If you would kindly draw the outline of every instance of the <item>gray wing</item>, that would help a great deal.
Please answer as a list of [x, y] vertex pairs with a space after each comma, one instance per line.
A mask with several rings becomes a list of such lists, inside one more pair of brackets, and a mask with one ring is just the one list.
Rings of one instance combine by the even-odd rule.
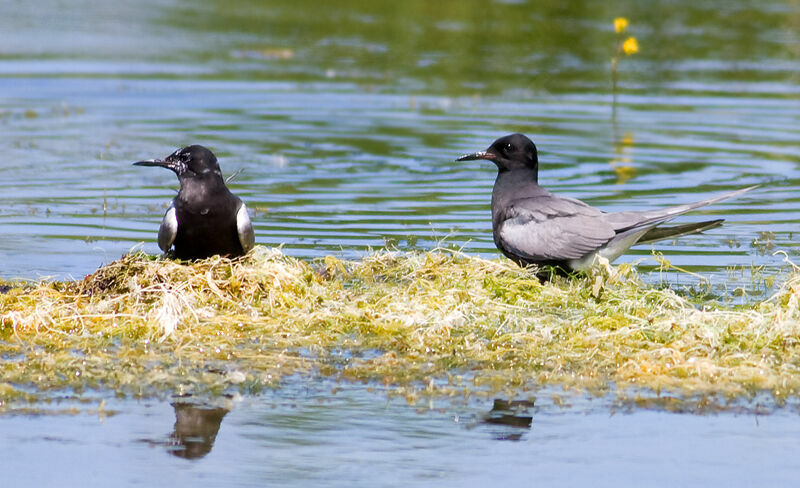
[[516, 201], [506, 209], [504, 217], [496, 230], [499, 238], [507, 249], [516, 254], [532, 261], [554, 261], [578, 259], [605, 246], [616, 234], [615, 229], [605, 219], [605, 213], [577, 200], [548, 195], [540, 197], [521, 199]]
[[[692, 203], [656, 210], [640, 212], [635, 211], [614, 213], [605, 213], [578, 200], [563, 198], [550, 194], [514, 201], [506, 210], [496, 231], [504, 246], [515, 254], [532, 261], [567, 260], [579, 259], [593, 252], [602, 250], [611, 261], [644, 236], [651, 240], [647, 234], [652, 228], [675, 217], [704, 206], [737, 196], [758, 187], [757, 185]], [[677, 235], [704, 230], [718, 224], [718, 220], [675, 227], [668, 235]], [[653, 234], [652, 238], [662, 238], [662, 235]]]
[[240, 243], [245, 254], [254, 247], [255, 241], [254, 230], [247, 211], [245, 204], [242, 202], [237, 212], [236, 224], [237, 222], [237, 231]]
[[631, 211], [606, 214], [608, 222], [615, 227], [618, 231], [635, 227], [645, 227], [652, 224], [659, 224], [670, 220], [678, 216], [691, 211], [720, 201], [735, 197], [759, 187], [761, 185], [756, 185], [726, 193], [704, 200], [687, 204], [660, 209], [647, 211]]
[[159, 228], [158, 237], [158, 244], [160, 249], [165, 252], [168, 252], [175, 240], [178, 229], [178, 223], [176, 215], [176, 210], [173, 203], [167, 210]]

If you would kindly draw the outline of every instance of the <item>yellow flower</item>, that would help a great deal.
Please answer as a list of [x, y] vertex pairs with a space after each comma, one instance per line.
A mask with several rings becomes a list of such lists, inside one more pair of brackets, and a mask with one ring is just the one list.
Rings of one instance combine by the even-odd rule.
[[623, 52], [627, 55], [631, 55], [636, 53], [639, 51], [639, 47], [637, 41], [635, 37], [628, 37], [624, 42], [622, 48]]
[[619, 17], [614, 19], [614, 28], [616, 33], [622, 33], [627, 29], [629, 22], [627, 18], [621, 17]]

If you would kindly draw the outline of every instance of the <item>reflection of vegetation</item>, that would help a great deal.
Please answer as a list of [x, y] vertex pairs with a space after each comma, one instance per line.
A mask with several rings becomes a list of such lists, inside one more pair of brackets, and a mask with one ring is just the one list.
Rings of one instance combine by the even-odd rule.
[[800, 378], [796, 365], [800, 352], [800, 274], [794, 274], [775, 296], [741, 310], [709, 304], [702, 309], [671, 291], [644, 286], [630, 266], [601, 268], [595, 275], [541, 284], [527, 271], [505, 260], [491, 261], [442, 250], [422, 253], [377, 253], [355, 263], [329, 257], [311, 264], [259, 247], [241, 262], [217, 258], [186, 265], [133, 253], [79, 282], [41, 283], [0, 295], [0, 351], [2, 374], [0, 401], [47, 398], [49, 390], [100, 388], [135, 395], [151, 395], [162, 391], [217, 394], [232, 390], [252, 393], [277, 384], [287, 374], [312, 372], [354, 379], [382, 381], [413, 402], [420, 395], [505, 390], [511, 398], [530, 387], [553, 383], [603, 393], [615, 385], [622, 393], [628, 385], [683, 394], [721, 394], [733, 398], [767, 391], [777, 398], [800, 397]]
[[609, 163], [615, 171], [617, 178], [616, 184], [623, 184], [637, 175], [637, 169], [632, 163], [631, 151], [634, 143], [633, 134], [628, 132], [624, 134], [621, 140], [615, 142], [614, 146], [615, 156]]
[[[553, 1], [537, 2], [535, 7], [517, 4], [493, 3], [490, 8], [484, 1], [469, 0], [386, 2], [362, 2], [354, 0], [333, 3], [316, 0], [301, 0], [292, 3], [233, 0], [208, 4], [191, 4], [166, 21], [170, 24], [205, 32], [236, 32], [241, 40], [223, 52], [206, 54], [212, 57], [242, 57], [242, 53], [278, 52], [286, 48], [295, 54], [290, 61], [265, 59], [263, 75], [274, 80], [286, 72], [290, 77], [329, 78], [402, 86], [420, 79], [426, 83], [425, 91], [469, 92], [529, 88], [560, 90], [566, 79], [590, 78], [601, 84], [603, 72], [590, 64], [599, 60], [600, 48], [606, 35], [601, 29], [586, 28], [591, 17], [599, 18], [598, 6], [587, 1], [576, 4]], [[251, 78], [261, 71], [254, 68], [239, 72]]]
[[[344, 0], [335, 3], [322, 0], [298, 0], [291, 2], [240, 0], [213, 0], [209, 2], [183, 2], [170, 14], [160, 18], [172, 33], [176, 28], [197, 38], [197, 56], [207, 65], [215, 61], [233, 62], [229, 66], [215, 65], [232, 77], [303, 80], [340, 79], [393, 90], [458, 93], [497, 93], [509, 90], [586, 91], [607, 91], [608, 47], [613, 38], [607, 23], [619, 10], [619, 4], [587, 1], [487, 2], [480, 0], [410, 0], [401, 2]], [[793, 70], [766, 70], [741, 64], [742, 60], [795, 60], [791, 45], [773, 40], [792, 36], [799, 24], [797, 15], [776, 1], [775, 9], [754, 3], [720, 8], [716, 3], [655, 1], [626, 4], [625, 11], [647, 33], [648, 47], [639, 55], [649, 68], [630, 75], [657, 84], [700, 76], [729, 81], [746, 81], [781, 78], [792, 81]], [[714, 70], [675, 65], [688, 59], [692, 62], [705, 59], [714, 64]], [[730, 62], [730, 69], [717, 68]]]

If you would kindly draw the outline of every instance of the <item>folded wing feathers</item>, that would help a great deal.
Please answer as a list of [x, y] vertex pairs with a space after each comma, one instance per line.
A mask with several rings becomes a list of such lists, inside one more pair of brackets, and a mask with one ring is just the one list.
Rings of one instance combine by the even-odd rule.
[[642, 227], [652, 224], [657, 224], [668, 221], [675, 217], [691, 211], [717, 202], [735, 197], [756, 188], [761, 185], [757, 185], [726, 193], [704, 200], [682, 205], [647, 211], [640, 212], [632, 211], [628, 212], [610, 213], [606, 214], [608, 222], [612, 225], [619, 231], [635, 227]]
[[[701, 207], [740, 195], [757, 187], [756, 185], [692, 203], [652, 211], [636, 212], [605, 213], [580, 201], [568, 198], [555, 198], [551, 195], [520, 199], [506, 210], [503, 221], [498, 229], [499, 237], [508, 249], [519, 255], [535, 261], [578, 259], [603, 248], [619, 234], [639, 229], [643, 232], [675, 217]], [[664, 235], [679, 235], [704, 230], [719, 224], [715, 221], [676, 227], [673, 232], [664, 232]], [[661, 237], [654, 233], [652, 237]]]
[[577, 259], [602, 247], [616, 235], [615, 229], [603, 219], [603, 212], [576, 200], [559, 198], [530, 198], [521, 200], [508, 209], [506, 218], [498, 230], [502, 240], [508, 249], [531, 260], [552, 260]]

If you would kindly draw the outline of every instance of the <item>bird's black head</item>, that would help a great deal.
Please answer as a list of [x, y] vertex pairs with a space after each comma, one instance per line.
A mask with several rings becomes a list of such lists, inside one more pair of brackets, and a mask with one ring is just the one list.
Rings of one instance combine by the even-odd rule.
[[134, 165], [146, 166], [158, 166], [168, 168], [175, 172], [180, 179], [185, 177], [189, 178], [199, 176], [212, 174], [221, 177], [221, 171], [215, 155], [208, 149], [200, 145], [192, 145], [180, 149], [163, 159], [154, 159], [136, 162]]
[[538, 171], [538, 157], [536, 145], [529, 138], [522, 134], [517, 133], [502, 137], [493, 142], [491, 146], [485, 151], [469, 154], [459, 157], [456, 161], [475, 160], [482, 159], [489, 160], [495, 163], [501, 172], [525, 168]]

